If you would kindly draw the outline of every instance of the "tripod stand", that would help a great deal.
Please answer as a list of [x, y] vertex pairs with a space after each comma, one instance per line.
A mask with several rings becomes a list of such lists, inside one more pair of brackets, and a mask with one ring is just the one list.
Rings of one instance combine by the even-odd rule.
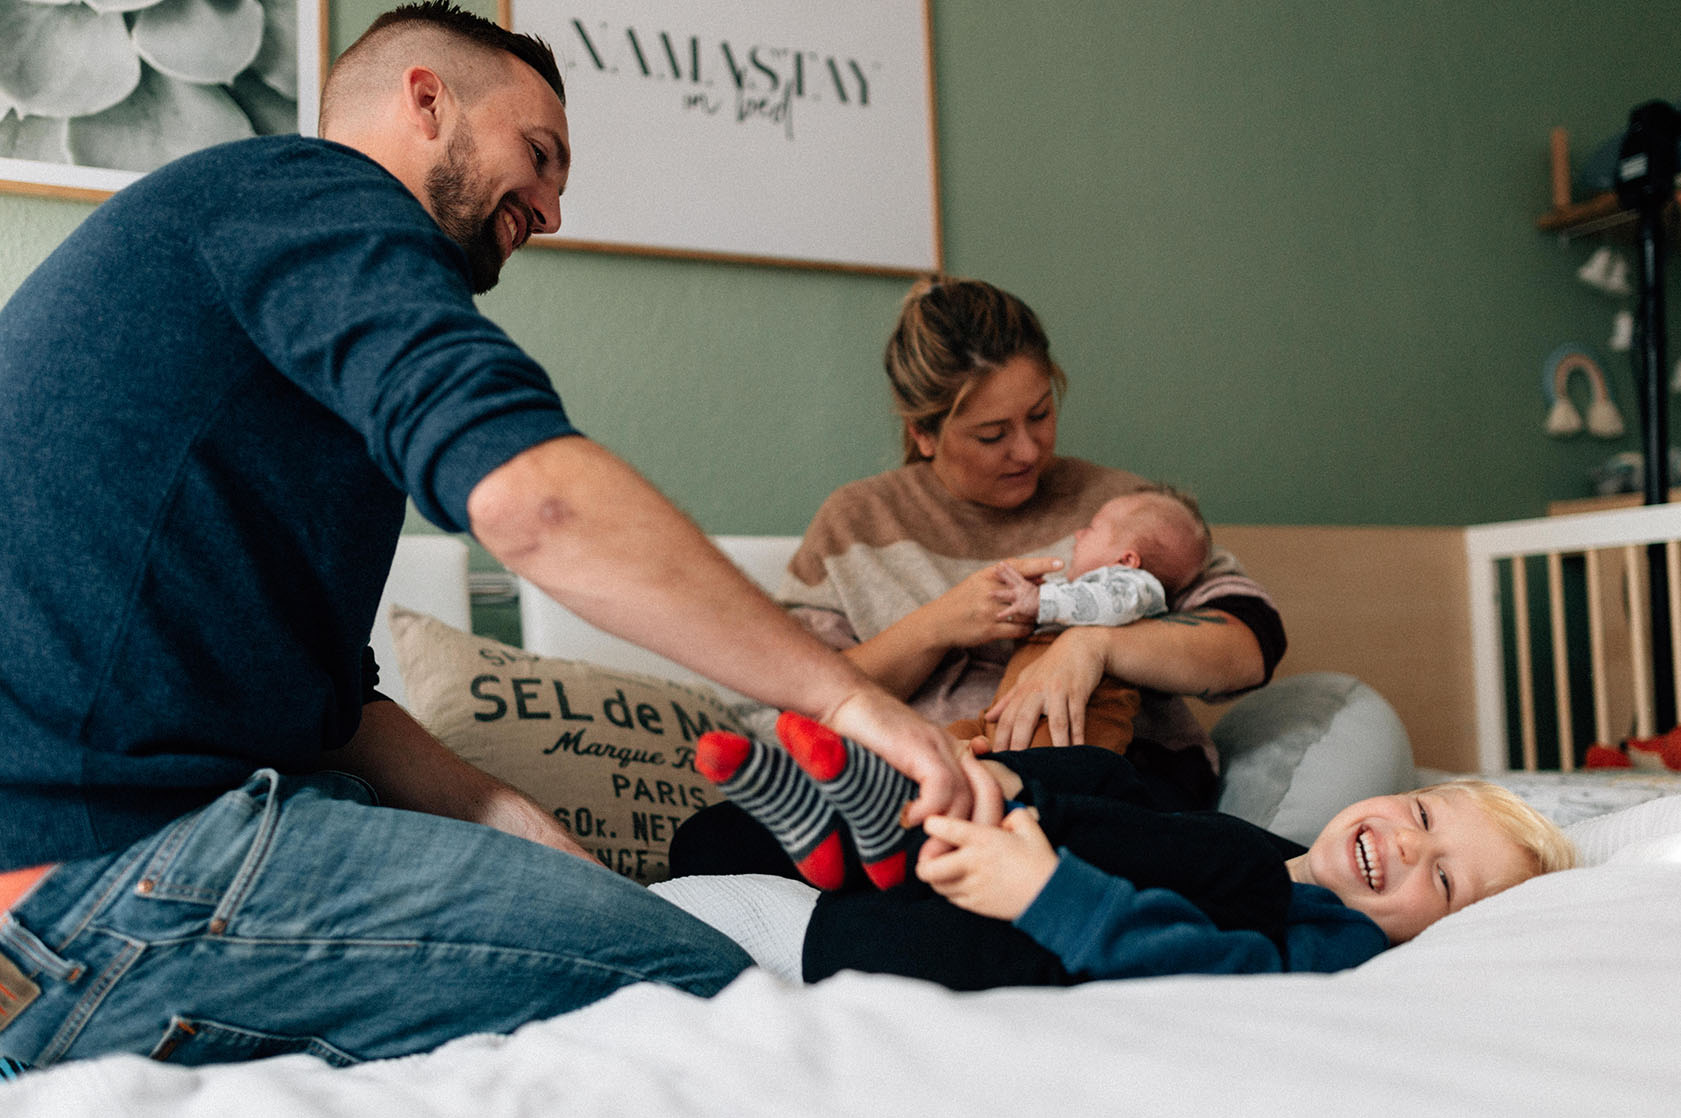
[[[1644, 495], [1646, 505], [1666, 503], [1669, 491], [1668, 398], [1665, 305], [1665, 215], [1675, 198], [1681, 113], [1668, 102], [1653, 101], [1634, 107], [1620, 150], [1614, 176], [1619, 203], [1638, 214], [1639, 284], [1634, 346], [1636, 383], [1639, 391], [1645, 468]], [[1677, 696], [1673, 693], [1673, 658], [1668, 609], [1668, 574], [1663, 545], [1649, 545], [1648, 552], [1653, 669], [1658, 726], [1675, 726]]]

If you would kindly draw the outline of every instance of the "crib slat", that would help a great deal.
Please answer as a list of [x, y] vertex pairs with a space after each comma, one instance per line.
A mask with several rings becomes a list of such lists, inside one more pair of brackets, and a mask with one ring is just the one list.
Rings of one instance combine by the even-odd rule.
[[1572, 708], [1564, 606], [1563, 566], [1561, 553], [1550, 551], [1547, 555], [1548, 587], [1548, 602], [1553, 654], [1553, 670], [1560, 771], [1572, 771], [1574, 767], [1574, 745]]
[[1645, 600], [1643, 571], [1644, 565], [1644, 548], [1623, 547], [1626, 595], [1629, 616], [1630, 668], [1634, 692], [1635, 710], [1635, 737], [1649, 738], [1655, 735], [1655, 721], [1651, 659], [1650, 613], [1638, 605]]
[[1681, 542], [1671, 540], [1665, 544], [1668, 590], [1669, 627], [1671, 642], [1671, 662], [1674, 673], [1672, 694], [1681, 699]]
[[1534, 688], [1529, 611], [1529, 598], [1525, 560], [1522, 556], [1513, 558], [1511, 571], [1513, 600], [1515, 649], [1517, 661], [1516, 669], [1519, 697], [1520, 736], [1524, 772], [1538, 769], [1536, 720], [1534, 706]]
[[1609, 745], [1614, 744], [1610, 727], [1609, 700], [1607, 690], [1607, 654], [1605, 646], [1605, 607], [1603, 598], [1600, 551], [1590, 550], [1585, 554], [1586, 562], [1591, 683], [1593, 699], [1596, 743]]
[[1473, 676], [1479, 768], [1486, 771], [1499, 771], [1509, 767], [1505, 695], [1505, 673], [1502, 655], [1501, 611], [1504, 604], [1499, 588], [1498, 570], [1502, 557], [1496, 549], [1475, 547], [1480, 538], [1467, 531], [1467, 568], [1468, 608], [1471, 632]]

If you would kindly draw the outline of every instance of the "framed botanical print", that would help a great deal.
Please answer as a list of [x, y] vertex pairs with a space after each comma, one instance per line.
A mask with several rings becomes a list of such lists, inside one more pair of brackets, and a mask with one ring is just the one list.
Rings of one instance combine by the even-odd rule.
[[323, 0], [0, 0], [0, 189], [99, 199], [172, 159], [219, 142], [272, 133], [314, 133], [325, 50]]

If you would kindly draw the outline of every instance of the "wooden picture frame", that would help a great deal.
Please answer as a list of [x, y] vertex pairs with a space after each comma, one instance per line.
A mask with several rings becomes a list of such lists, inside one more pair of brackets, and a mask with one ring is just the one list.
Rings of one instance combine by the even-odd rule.
[[541, 36], [554, 48], [565, 82], [574, 159], [558, 234], [533, 237], [530, 243], [566, 248], [903, 275], [939, 272], [942, 267], [930, 0], [638, 0], [499, 0], [502, 25]]
[[326, 0], [239, 0], [217, 4], [162, 0], [120, 12], [74, 0], [62, 4], [13, 3], [0, 8], [0, 190], [99, 201], [164, 162], [215, 143], [255, 134], [291, 132], [314, 135], [327, 49]]

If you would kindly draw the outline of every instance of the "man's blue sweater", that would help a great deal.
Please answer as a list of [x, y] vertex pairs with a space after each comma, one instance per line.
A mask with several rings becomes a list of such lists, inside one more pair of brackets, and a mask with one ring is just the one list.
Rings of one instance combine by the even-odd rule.
[[573, 432], [544, 372], [473, 306], [464, 254], [393, 175], [359, 153], [325, 141], [276, 136], [211, 148], [164, 167], [100, 205], [0, 309], [0, 618], [0, 870], [116, 850], [243, 781], [255, 767], [311, 770], [356, 730], [365, 693], [362, 655], [404, 515], [404, 494], [442, 528], [464, 530], [467, 494], [486, 473], [537, 442]]

